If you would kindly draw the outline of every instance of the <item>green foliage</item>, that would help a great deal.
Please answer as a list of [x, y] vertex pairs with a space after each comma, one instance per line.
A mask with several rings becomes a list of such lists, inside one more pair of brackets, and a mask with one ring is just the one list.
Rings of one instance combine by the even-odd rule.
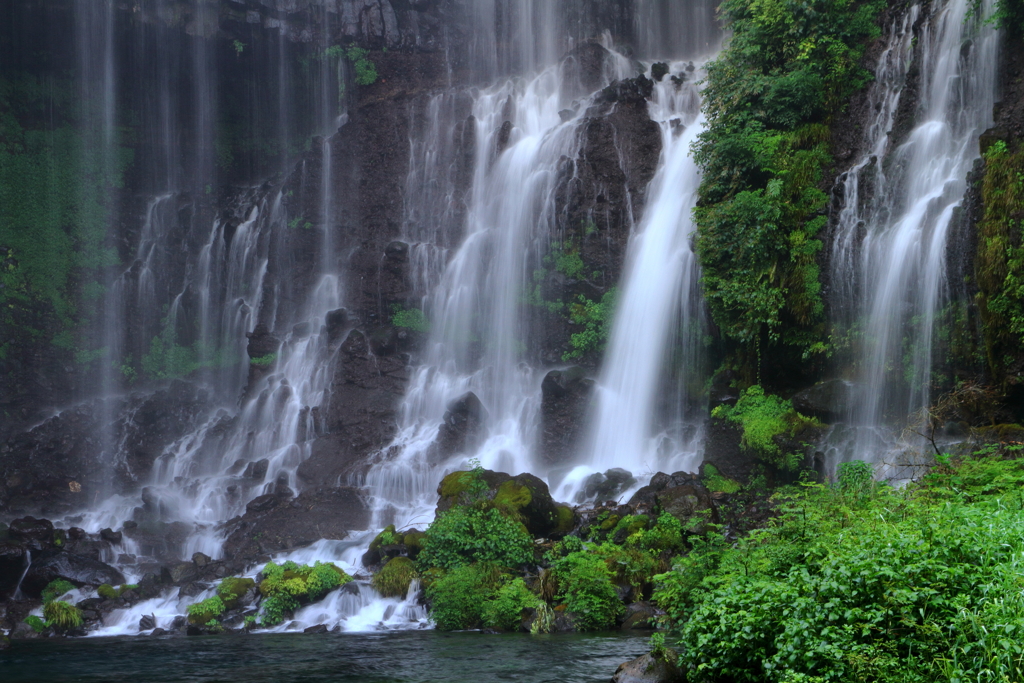
[[612, 582], [612, 574], [603, 558], [585, 549], [567, 555], [554, 561], [553, 566], [559, 587], [557, 598], [565, 603], [567, 609], [576, 616], [575, 627], [581, 631], [598, 630], [613, 627], [616, 618], [622, 610], [622, 604], [619, 600]]
[[489, 572], [478, 565], [465, 565], [456, 567], [431, 583], [426, 589], [426, 597], [430, 605], [430, 616], [439, 630], [446, 631], [474, 628], [481, 622], [483, 605], [491, 590]]
[[[68, 81], [43, 81], [30, 76], [14, 77], [0, 77], [0, 329], [17, 329], [34, 338], [55, 332], [54, 344], [66, 349], [74, 348], [77, 326], [86, 321], [90, 306], [79, 306], [85, 298], [103, 292], [97, 281], [102, 270], [118, 263], [116, 251], [107, 242], [110, 190], [123, 186], [123, 176], [132, 159], [132, 151], [116, 142], [110, 156], [99, 146], [87, 144], [88, 136], [100, 133], [78, 123], [78, 116], [87, 112], [77, 110], [73, 103], [74, 89]], [[40, 306], [64, 328], [47, 331], [22, 326]], [[0, 359], [6, 354], [10, 341], [0, 341]]]
[[526, 609], [537, 607], [539, 600], [527, 587], [523, 580], [517, 577], [508, 582], [497, 590], [493, 598], [487, 601], [483, 606], [481, 617], [484, 627], [510, 631], [518, 630], [522, 619], [522, 612]]
[[98, 596], [106, 600], [110, 600], [117, 599], [119, 596], [118, 590], [109, 584], [101, 584], [97, 589]]
[[221, 581], [217, 588], [216, 593], [222, 600], [226, 609], [233, 609], [239, 606], [241, 600], [249, 590], [255, 587], [255, 580], [247, 578], [229, 577]]
[[533, 557], [533, 545], [532, 538], [522, 523], [509, 517], [497, 508], [483, 509], [479, 507], [457, 505], [438, 516], [425, 533], [417, 563], [424, 570], [434, 567], [449, 569], [477, 562], [491, 562], [508, 567], [516, 567], [530, 562]]
[[45, 604], [43, 608], [43, 613], [47, 626], [52, 626], [60, 631], [67, 631], [80, 627], [83, 623], [83, 619], [81, 611], [75, 606], [67, 602], [54, 600]]
[[398, 544], [402, 542], [402, 536], [396, 532], [394, 525], [389, 525], [376, 536], [369, 546], [369, 550], [377, 550], [384, 546]]
[[237, 55], [241, 55], [245, 49], [246, 45], [245, 43], [239, 40], [233, 40], [233, 46], [235, 50]]
[[886, 4], [880, 0], [727, 0], [718, 8], [733, 36], [718, 58], [708, 65], [703, 96], [707, 126], [695, 146], [695, 157], [703, 172], [695, 218], [698, 226], [697, 245], [706, 300], [724, 336], [753, 351], [762, 336], [806, 350], [821, 348], [823, 309], [816, 256], [822, 245], [817, 236], [827, 220], [821, 213], [828, 197], [818, 188], [824, 168], [830, 163], [828, 124], [854, 91], [866, 83], [870, 75], [858, 65], [866, 44], [880, 33], [874, 20]]
[[740, 424], [743, 430], [741, 445], [767, 462], [784, 470], [796, 470], [799, 466], [800, 454], [784, 453], [778, 442], [777, 436], [798, 436], [805, 428], [817, 425], [815, 420], [803, 416], [794, 410], [791, 402], [774, 395], [766, 395], [760, 386], [755, 385], [748, 388], [741, 396], [735, 406], [721, 405], [715, 408], [712, 415]]
[[369, 85], [373, 83], [377, 80], [378, 76], [375, 63], [367, 58], [368, 51], [362, 48], [355, 46], [351, 46], [345, 50], [345, 54], [348, 59], [354, 66], [356, 77], [356, 82], [360, 85]]
[[936, 681], [1024, 681], [1024, 580], [1024, 495], [1024, 464], [984, 451], [962, 462], [946, 458], [920, 483], [899, 491], [873, 482], [871, 468], [861, 463], [846, 463], [835, 486], [806, 485], [778, 493], [774, 498], [781, 515], [768, 527], [734, 543], [714, 533], [677, 561], [672, 571], [660, 576], [655, 599], [665, 612], [684, 667], [693, 681], [865, 681], [917, 683]]
[[1024, 147], [1012, 152], [1004, 141], [1000, 140], [990, 145], [983, 155], [985, 163], [981, 190], [985, 213], [978, 224], [978, 241], [975, 270], [979, 292], [977, 300], [982, 318], [988, 366], [995, 377], [1002, 378], [1020, 355], [1020, 349], [1024, 341], [1024, 218]]
[[271, 353], [263, 356], [251, 358], [250, 363], [251, 365], [259, 367], [271, 367], [277, 358], [277, 353]]
[[739, 483], [722, 475], [714, 466], [709, 463], [704, 463], [703, 479], [705, 484], [710, 491], [731, 494], [739, 492], [742, 487]]
[[44, 603], [48, 603], [75, 589], [75, 586], [66, 580], [62, 579], [58, 579], [49, 583], [41, 592], [41, 596]]
[[404, 309], [397, 305], [392, 307], [393, 313], [391, 320], [392, 326], [410, 329], [417, 332], [426, 333], [430, 331], [430, 324], [422, 310], [418, 309]]
[[602, 350], [611, 332], [617, 292], [617, 288], [613, 288], [602, 296], [600, 302], [595, 302], [580, 294], [576, 302], [569, 305], [569, 320], [575, 325], [582, 325], [584, 329], [571, 335], [570, 344], [573, 349], [562, 355], [565, 361], [582, 359], [588, 352]]
[[647, 529], [642, 529], [635, 532], [626, 539], [627, 545], [653, 552], [677, 552], [683, 549], [683, 527], [682, 522], [672, 515], [666, 512], [661, 512], [654, 525]]
[[224, 613], [226, 609], [224, 602], [218, 594], [193, 604], [188, 607], [187, 612], [187, 616], [189, 624], [204, 626]]
[[285, 615], [290, 613], [299, 608], [300, 604], [295, 597], [287, 593], [282, 592], [271, 595], [262, 601], [259, 621], [259, 625], [265, 627], [270, 627], [278, 625], [284, 621]]
[[410, 584], [417, 576], [415, 565], [408, 557], [394, 557], [389, 560], [380, 571], [372, 577], [371, 584], [382, 596], [389, 597], [404, 598], [408, 592]]
[[316, 562], [312, 565], [299, 565], [290, 560], [280, 565], [269, 561], [262, 570], [262, 579], [259, 584], [259, 592], [264, 598], [262, 602], [259, 622], [261, 626], [268, 627], [280, 624], [286, 614], [293, 611], [303, 604], [320, 600], [330, 591], [351, 581], [352, 577], [333, 564]]
[[36, 633], [42, 633], [47, 627], [47, 623], [40, 617], [36, 615], [29, 615], [24, 619], [24, 623], [28, 624]]
[[537, 614], [530, 628], [530, 633], [534, 635], [553, 632], [555, 627], [555, 616], [554, 612], [546, 602], [541, 601], [536, 605]]

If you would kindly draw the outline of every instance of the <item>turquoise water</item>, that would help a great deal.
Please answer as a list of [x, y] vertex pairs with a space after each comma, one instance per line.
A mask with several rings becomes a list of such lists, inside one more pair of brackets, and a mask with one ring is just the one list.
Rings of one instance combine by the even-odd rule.
[[293, 682], [428, 683], [432, 682], [465, 683], [515, 682], [520, 683], [606, 683], [620, 663], [638, 656], [647, 650], [647, 636], [614, 634], [533, 636], [522, 634], [441, 633], [433, 631], [377, 633], [235, 635], [203, 637], [159, 637], [58, 639], [18, 641], [0, 655], [0, 679], [6, 683], [37, 681], [52, 683], [67, 681], [96, 682]]

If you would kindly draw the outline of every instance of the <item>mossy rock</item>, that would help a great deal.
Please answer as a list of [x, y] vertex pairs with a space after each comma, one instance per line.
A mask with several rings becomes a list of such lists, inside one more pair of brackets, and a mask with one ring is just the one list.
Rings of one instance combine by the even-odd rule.
[[738, 482], [723, 476], [711, 463], [704, 463], [702, 467], [702, 481], [709, 490], [714, 493], [720, 493], [733, 494], [738, 492], [742, 489], [742, 485]]
[[413, 561], [407, 557], [396, 557], [389, 560], [380, 571], [373, 576], [371, 584], [383, 597], [405, 598], [412, 580], [418, 576]]
[[228, 577], [221, 582], [217, 589], [217, 593], [221, 598], [224, 603], [226, 609], [235, 609], [243, 605], [243, 602], [248, 592], [255, 587], [255, 580], [248, 578], [232, 577]]
[[550, 535], [560, 537], [565, 536], [571, 532], [575, 526], [576, 522], [576, 514], [572, 507], [559, 503], [556, 507], [556, 527]]
[[415, 558], [422, 549], [422, 544], [425, 533], [417, 529], [412, 529], [404, 534], [402, 537], [402, 542], [406, 546], [409, 557]]
[[97, 594], [102, 598], [106, 600], [113, 600], [119, 598], [118, 590], [109, 584], [101, 584], [97, 589]]
[[382, 546], [390, 545], [402, 542], [401, 537], [393, 524], [384, 528], [371, 542], [369, 546], [369, 551], [379, 551]]
[[551, 496], [546, 483], [533, 475], [525, 473], [513, 477], [505, 473], [484, 470], [452, 472], [443, 478], [438, 487], [439, 499], [437, 509], [438, 515], [457, 505], [479, 505], [496, 508], [508, 515], [520, 520], [534, 536], [545, 536], [558, 529], [559, 519], [558, 507]]

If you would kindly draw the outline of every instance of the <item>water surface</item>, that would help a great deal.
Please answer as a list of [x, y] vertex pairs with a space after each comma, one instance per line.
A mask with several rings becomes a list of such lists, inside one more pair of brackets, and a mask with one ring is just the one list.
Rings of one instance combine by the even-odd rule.
[[0, 655], [0, 677], [6, 683], [27, 681], [126, 682], [292, 682], [429, 683], [483, 683], [507, 681], [519, 683], [606, 683], [620, 663], [638, 656], [647, 650], [647, 635], [622, 634], [529, 636], [524, 634], [488, 635], [474, 632], [443, 633], [430, 630], [420, 632], [236, 635], [201, 637], [132, 637], [19, 641]]

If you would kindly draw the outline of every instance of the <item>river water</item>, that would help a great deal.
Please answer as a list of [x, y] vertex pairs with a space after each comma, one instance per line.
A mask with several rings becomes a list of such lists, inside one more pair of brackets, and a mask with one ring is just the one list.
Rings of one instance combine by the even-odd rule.
[[647, 651], [647, 636], [621, 634], [509, 635], [495, 636], [474, 632], [446, 633], [430, 631], [353, 634], [287, 634], [198, 637], [131, 637], [19, 641], [12, 649], [0, 653], [0, 670], [6, 683], [35, 681], [62, 682], [233, 682], [238, 681], [400, 683], [443, 681], [447, 683], [505, 681], [521, 683], [584, 683], [608, 681], [618, 665]]

